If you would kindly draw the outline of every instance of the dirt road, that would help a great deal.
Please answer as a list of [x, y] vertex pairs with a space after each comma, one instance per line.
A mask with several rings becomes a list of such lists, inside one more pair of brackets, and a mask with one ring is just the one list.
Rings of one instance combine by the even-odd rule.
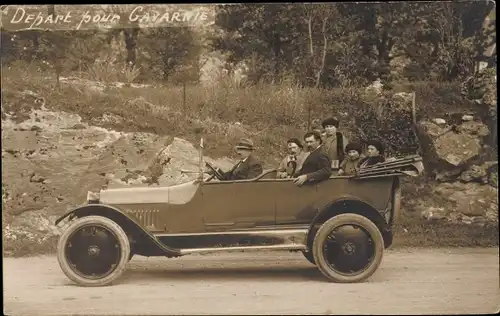
[[368, 282], [360, 284], [335, 284], [327, 282], [316, 268], [304, 259], [300, 253], [277, 252], [271, 253], [237, 253], [206, 255], [193, 255], [175, 259], [136, 257], [130, 263], [128, 269], [117, 285], [99, 288], [84, 288], [73, 285], [62, 273], [55, 257], [15, 258], [4, 258], [4, 313], [11, 315], [64, 315], [195, 314], [394, 314], [447, 313], [467, 314], [472, 313], [492, 313], [500, 309], [499, 253], [497, 249], [418, 249], [387, 251], [380, 269]]

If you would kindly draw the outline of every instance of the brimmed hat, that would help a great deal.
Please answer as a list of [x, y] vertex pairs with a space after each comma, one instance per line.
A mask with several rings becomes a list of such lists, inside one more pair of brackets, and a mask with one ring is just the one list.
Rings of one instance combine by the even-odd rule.
[[235, 147], [236, 149], [249, 150], [253, 151], [254, 150], [254, 146], [253, 141], [247, 138], [241, 138], [238, 142]]
[[358, 152], [360, 155], [362, 152], [362, 145], [358, 143], [348, 143], [350, 144], [346, 145], [345, 152], [348, 153], [349, 151], [354, 150]]
[[325, 128], [325, 126], [330, 125], [332, 125], [336, 127], [337, 129], [339, 126], [339, 122], [335, 117], [331, 117], [322, 121], [322, 127]]
[[378, 150], [380, 154], [384, 154], [384, 145], [380, 142], [376, 140], [370, 140], [366, 142], [367, 146], [373, 145], [371, 146], [373, 146]]

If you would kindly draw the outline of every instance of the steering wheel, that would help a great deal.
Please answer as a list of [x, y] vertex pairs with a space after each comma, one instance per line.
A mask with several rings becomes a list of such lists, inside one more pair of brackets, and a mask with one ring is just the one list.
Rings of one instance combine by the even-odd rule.
[[214, 174], [217, 179], [221, 181], [224, 180], [224, 176], [216, 169], [209, 163], [207, 162], [205, 162], [206, 166], [213, 171]]

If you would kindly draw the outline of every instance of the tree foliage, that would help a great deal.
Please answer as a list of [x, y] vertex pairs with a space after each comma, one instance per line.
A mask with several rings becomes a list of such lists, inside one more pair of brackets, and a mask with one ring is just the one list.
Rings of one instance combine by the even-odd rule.
[[406, 70], [407, 78], [422, 80], [436, 78], [443, 80], [454, 80], [474, 73], [474, 64], [482, 58], [486, 47], [495, 42], [495, 29], [483, 29], [484, 20], [493, 7], [493, 2], [416, 2], [313, 4], [292, 5], [288, 4], [262, 5], [247, 4], [220, 6], [217, 24], [226, 32], [214, 42], [214, 48], [229, 52], [233, 62], [251, 60], [251, 70], [260, 78], [270, 74], [275, 78], [280, 75], [291, 74], [300, 79], [301, 83], [313, 86], [318, 85], [317, 70], [321, 68], [321, 85], [341, 85], [346, 81], [353, 83], [363, 83], [380, 78], [387, 81], [391, 80], [391, 63], [398, 57], [408, 58], [410, 62]]
[[401, 63], [400, 75], [407, 80], [429, 80], [452, 81], [466, 77], [477, 71], [477, 61], [493, 61], [484, 56], [489, 47], [497, 42], [495, 23], [485, 26], [485, 19], [494, 8], [494, 2], [478, 1], [457, 1], [452, 2], [311, 3], [297, 4], [282, 3], [272, 4], [236, 4], [216, 6], [217, 19], [211, 37], [202, 36], [200, 31], [187, 28], [141, 28], [132, 22], [112, 30], [57, 32], [26, 31], [14, 33], [2, 30], [1, 37], [2, 62], [4, 66], [18, 60], [30, 63], [39, 63], [41, 67], [59, 67], [60, 72], [87, 71], [92, 68], [97, 60], [110, 51], [121, 56], [110, 61], [114, 68], [135, 67], [141, 70], [137, 80], [174, 81], [196, 81], [199, 76], [199, 63], [206, 42], [211, 50], [219, 51], [228, 56], [227, 64], [235, 66], [244, 61], [248, 66], [247, 76], [250, 81], [278, 82], [289, 79], [303, 86], [320, 87], [332, 87], [364, 85], [378, 78], [387, 83], [397, 80], [394, 70], [396, 64]]

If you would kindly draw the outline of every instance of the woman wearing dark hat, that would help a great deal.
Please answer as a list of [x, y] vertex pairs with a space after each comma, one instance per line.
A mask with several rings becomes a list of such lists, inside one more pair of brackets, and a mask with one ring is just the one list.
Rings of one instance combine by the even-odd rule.
[[345, 151], [346, 157], [340, 165], [339, 171], [339, 175], [352, 175], [356, 174], [359, 169], [359, 165], [362, 158], [362, 145], [358, 143], [349, 143], [346, 147]]
[[364, 158], [360, 160], [360, 167], [362, 168], [368, 166], [374, 165], [385, 161], [384, 152], [384, 147], [382, 143], [376, 140], [371, 140], [367, 142], [367, 157]]
[[323, 144], [324, 149], [330, 159], [332, 163], [332, 169], [338, 169], [340, 162], [344, 160], [344, 154], [345, 148], [348, 143], [348, 140], [342, 133], [338, 132], [339, 122], [335, 117], [331, 117], [326, 119], [322, 122], [322, 126], [325, 131], [325, 135], [324, 139]]

